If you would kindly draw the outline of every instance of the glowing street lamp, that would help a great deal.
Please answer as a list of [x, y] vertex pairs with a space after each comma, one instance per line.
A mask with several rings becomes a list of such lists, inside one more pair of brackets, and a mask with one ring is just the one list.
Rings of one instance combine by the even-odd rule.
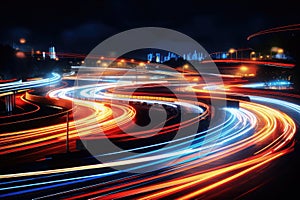
[[228, 52], [230, 53], [231, 57], [232, 60], [232, 54], [235, 53], [236, 53], [236, 60], [237, 58], [237, 50], [233, 48], [230, 48]]
[[253, 50], [250, 54], [250, 59], [254, 58], [252, 57], [254, 56], [255, 58], [255, 52]]
[[97, 60], [96, 62], [97, 66], [100, 66], [101, 62], [101, 60]]
[[183, 66], [183, 73], [185, 73], [185, 69], [188, 69], [190, 67], [188, 66], [190, 65], [186, 64], [184, 65]]
[[281, 48], [278, 48], [277, 51], [278, 54], [281, 54], [285, 51]]
[[136, 82], [138, 82], [138, 67], [146, 67], [146, 64], [143, 62], [139, 62], [139, 64], [135, 66], [136, 74]]
[[19, 41], [20, 44], [25, 44], [26, 43], [26, 39], [24, 38], [20, 38]]
[[278, 54], [283, 54], [284, 52], [285, 51], [281, 48], [277, 47], [272, 47], [270, 51], [271, 59], [272, 57], [272, 52], [274, 52]]

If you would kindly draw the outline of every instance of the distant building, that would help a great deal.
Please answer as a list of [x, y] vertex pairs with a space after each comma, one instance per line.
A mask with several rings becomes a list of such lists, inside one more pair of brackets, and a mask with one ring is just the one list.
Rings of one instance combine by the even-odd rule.
[[201, 61], [205, 59], [205, 54], [202, 52], [197, 52], [196, 49], [193, 53], [189, 52], [191, 53], [183, 54], [183, 58], [184, 60], [193, 61]]
[[[181, 57], [182, 56], [180, 56], [176, 54], [171, 52], [166, 52], [168, 53], [151, 53], [147, 54], [147, 60], [150, 62], [163, 63], [172, 59], [174, 59], [176, 60]], [[206, 57], [205, 53], [201, 52], [197, 52], [196, 49], [193, 53], [189, 53], [183, 54], [182, 58], [185, 60], [192, 61], [201, 61], [205, 59]]]
[[156, 53], [156, 55], [155, 62], [160, 63], [161, 61], [160, 57], [160, 53]]
[[149, 53], [147, 56], [147, 60], [151, 62], [152, 60], [153, 62], [153, 53]]
[[177, 55], [173, 53], [169, 52], [165, 53], [151, 53], [147, 54], [147, 60], [151, 62], [161, 63], [171, 60], [169, 59], [174, 58], [176, 59], [180, 57], [180, 56]]
[[216, 52], [211, 54], [210, 53], [210, 57], [213, 59], [227, 59], [229, 55], [227, 52]]
[[55, 48], [56, 47], [53, 46], [49, 47], [49, 55], [50, 59], [56, 59], [56, 55]]

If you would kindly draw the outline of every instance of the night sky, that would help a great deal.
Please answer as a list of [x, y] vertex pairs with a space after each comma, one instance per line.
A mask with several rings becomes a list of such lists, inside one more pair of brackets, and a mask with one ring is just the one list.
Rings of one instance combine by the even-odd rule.
[[114, 0], [80, 1], [47, 0], [49, 1], [24, 1], [7, 0], [1, 1], [0, 24], [1, 28], [0, 37], [0, 43], [11, 43], [21, 37], [26, 38], [29, 44], [35, 49], [47, 50], [50, 45], [54, 45], [58, 52], [88, 53], [98, 44], [105, 39], [120, 32], [133, 28], [151, 26], [169, 28], [179, 31], [191, 37], [199, 42], [208, 52], [212, 52], [226, 50], [232, 47], [237, 48], [248, 47], [256, 43], [255, 38], [251, 41], [246, 40], [247, 36], [258, 31], [279, 26], [300, 23], [299, 8], [296, 1], [246, 1], [207, 1], [195, 0], [173, 1], [154, 0], [148, 1], [134, 0], [128, 1]]

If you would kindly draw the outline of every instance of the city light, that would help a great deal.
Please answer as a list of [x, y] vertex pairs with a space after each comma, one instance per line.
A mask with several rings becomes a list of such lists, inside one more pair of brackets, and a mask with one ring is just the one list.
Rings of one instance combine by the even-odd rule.
[[236, 52], [236, 50], [232, 48], [231, 49], [230, 48], [228, 52], [232, 54], [232, 53]]
[[253, 50], [250, 54], [250, 58], [251, 60], [255, 60], [256, 58], [255, 54], [256, 56], [256, 54]]
[[232, 54], [235, 53], [236, 55], [236, 60], [237, 58], [237, 50], [233, 48], [231, 48], [227, 51], [230, 53], [230, 57], [232, 60]]
[[248, 67], [246, 66], [241, 66], [240, 69], [243, 73], [244, 72], [248, 71]]
[[17, 52], [16, 53], [16, 57], [21, 58], [26, 58], [26, 56], [24, 52], [19, 51]]
[[26, 43], [26, 39], [24, 38], [20, 38], [19, 41], [20, 44], [25, 44]]
[[278, 48], [277, 51], [277, 53], [281, 54], [285, 51], [281, 48]]
[[64, 199], [68, 200], [83, 199], [137, 199], [141, 200], [172, 199], [285, 199], [299, 196], [298, 181], [300, 174], [298, 161], [300, 157], [300, 65], [299, 24], [292, 24], [299, 12], [298, 2], [270, 2], [266, 7], [259, 1], [216, 2], [191, 0], [182, 2], [142, 1], [59, 2], [41, 2], [35, 6], [25, 1], [5, 1], [1, 12], [0, 61], [0, 199]]

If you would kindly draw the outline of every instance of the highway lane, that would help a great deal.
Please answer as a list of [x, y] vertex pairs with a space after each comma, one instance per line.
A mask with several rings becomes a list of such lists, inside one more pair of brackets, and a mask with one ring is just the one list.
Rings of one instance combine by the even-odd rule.
[[[300, 112], [298, 105], [280, 100], [275, 101], [271, 98], [264, 98], [251, 96], [251, 101], [240, 101], [240, 108], [224, 108], [217, 111], [226, 113], [225, 121], [209, 131], [198, 132], [186, 138], [182, 138], [180, 142], [176, 141], [167, 142], [173, 144], [166, 149], [157, 149], [154, 155], [148, 152], [102, 164], [98, 164], [12, 174], [1, 174], [0, 179], [5, 180], [1, 184], [1, 197], [20, 196], [38, 199], [49, 198], [64, 198], [68, 199], [91, 198], [111, 199], [136, 197], [149, 199], [154, 198], [173, 197], [187, 199], [209, 195], [213, 195], [216, 189], [227, 190], [231, 183], [249, 176], [255, 177], [257, 172], [262, 170], [279, 158], [287, 154], [293, 150], [294, 138], [296, 131], [295, 121], [290, 117]], [[80, 98], [71, 99], [87, 107], [94, 107], [96, 102], [103, 99], [121, 101], [125, 100], [161, 103], [179, 106], [172, 98], [147, 95], [126, 96], [125, 94], [114, 93], [114, 94], [107, 93], [108, 89], [120, 86], [112, 83], [100, 85], [90, 85], [79, 89]], [[139, 163], [138, 168], [154, 166], [158, 163], [164, 165], [162, 169], [152, 172], [133, 174], [113, 169], [117, 166], [127, 166], [129, 170], [132, 164]], [[68, 88], [54, 91], [48, 95], [53, 98], [74, 98], [72, 91], [78, 88]], [[184, 144], [191, 139], [195, 141], [187, 149]], [[100, 110], [106, 110], [105, 104], [100, 102]], [[199, 105], [199, 102], [185, 102], [191, 105]], [[87, 103], [89, 98], [100, 100]], [[205, 91], [204, 85], [200, 85], [201, 92]], [[102, 121], [108, 126], [107, 118]], [[119, 155], [125, 152], [114, 152]], [[209, 92], [225, 92], [215, 90]], [[79, 131], [84, 134], [86, 129]], [[91, 121], [84, 118], [84, 122]], [[222, 135], [217, 131], [221, 129]], [[126, 88], [126, 83], [121, 85]], [[208, 107], [202, 104], [202, 108]], [[99, 116], [95, 114], [92, 118]], [[128, 86], [132, 86], [131, 82]]]
[[[299, 106], [295, 103], [289, 102], [284, 99], [275, 99], [252, 89], [246, 89], [258, 95], [252, 95], [243, 88], [238, 88], [239, 81], [228, 79], [225, 84], [214, 82], [209, 85], [199, 78], [196, 82], [186, 82], [182, 83], [179, 79], [184, 77], [169, 71], [152, 67], [149, 72], [157, 71], [164, 79], [160, 79], [149, 81], [150, 75], [136, 81], [131, 78], [133, 71], [125, 78], [120, 81], [119, 77], [109, 75], [102, 80], [97, 79], [97, 75], [91, 74], [82, 78], [86, 80], [86, 85], [55, 89], [48, 93], [49, 98], [69, 100], [76, 104], [75, 121], [70, 121], [70, 139], [71, 151], [75, 151], [75, 141], [80, 138], [93, 140], [116, 139], [120, 142], [128, 142], [128, 134], [133, 137], [129, 139], [140, 143], [142, 138], [151, 136], [154, 143], [142, 146], [132, 146], [128, 149], [96, 154], [92, 155], [103, 163], [68, 166], [56, 168], [37, 169], [29, 171], [1, 174], [0, 198], [19, 197], [31, 199], [85, 199], [89, 198], [110, 199], [138, 198], [145, 199], [168, 198], [179, 198], [186, 199], [208, 197], [221, 197], [231, 190], [235, 190], [233, 198], [254, 188], [247, 187], [247, 179], [255, 182], [273, 164], [293, 151], [295, 143], [294, 139], [299, 123]], [[22, 158], [40, 158], [48, 153], [55, 153], [64, 151], [65, 145], [65, 123], [19, 132], [14, 132], [2, 134], [0, 140], [1, 144], [0, 153], [7, 155], [14, 153]], [[163, 105], [176, 109], [180, 108], [183, 114], [190, 112], [195, 113], [189, 119], [161, 128], [138, 131], [133, 127], [137, 109], [127, 102], [136, 104]], [[187, 134], [182, 137], [165, 141], [155, 140], [155, 133], [168, 135], [181, 129], [183, 130], [204, 120], [209, 116], [210, 120], [218, 122], [207, 130], [201, 130]], [[250, 101], [239, 100], [239, 108], [223, 107], [216, 107], [207, 103], [207, 99], [224, 100], [235, 100], [234, 95], [238, 96], [245, 95], [250, 97]], [[158, 84], [176, 91], [177, 96], [166, 94], [157, 90]], [[129, 150], [134, 151], [144, 150], [139, 153], [132, 155], [127, 154]], [[129, 93], [133, 88], [142, 88], [141, 92]], [[153, 150], [153, 146], [158, 147], [165, 147]], [[219, 116], [224, 116], [224, 120], [220, 120]], [[140, 173], [129, 173], [137, 170]], [[159, 92], [149, 92], [151, 89]], [[83, 156], [79, 159], [88, 159]], [[241, 86], [245, 81], [240, 81]], [[192, 98], [195, 93], [197, 98]], [[257, 186], [262, 182], [257, 181]], [[115, 170], [120, 168], [124, 170]]]

